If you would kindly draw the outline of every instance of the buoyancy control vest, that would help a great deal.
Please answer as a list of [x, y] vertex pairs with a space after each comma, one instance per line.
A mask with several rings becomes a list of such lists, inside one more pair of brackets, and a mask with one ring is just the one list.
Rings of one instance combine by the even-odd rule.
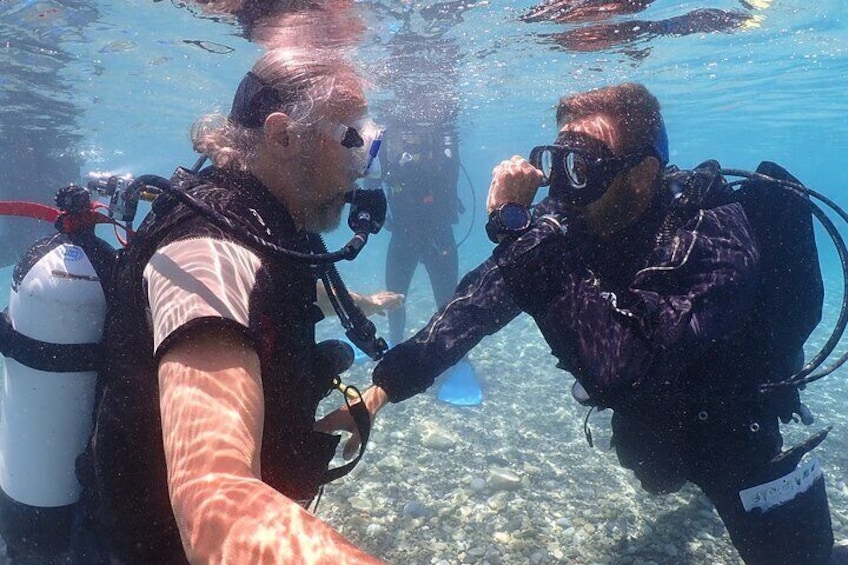
[[401, 134], [386, 140], [386, 164], [384, 180], [388, 189], [389, 201], [393, 222], [393, 230], [408, 231], [418, 234], [427, 233], [435, 225], [446, 225], [455, 224], [463, 210], [457, 191], [461, 164], [453, 133], [447, 130], [443, 132], [422, 129], [414, 136], [417, 141], [415, 145], [406, 145]]
[[[98, 412], [93, 455], [101, 530], [110, 538], [110, 545], [118, 557], [129, 562], [145, 562], [166, 555], [181, 555], [181, 547], [168, 496], [156, 377], [157, 359], [153, 357], [153, 343], [142, 273], [154, 251], [168, 243], [189, 238], [206, 237], [239, 241], [166, 195], [159, 196], [130, 246], [120, 254], [113, 283], [115, 299], [106, 323], [104, 389]], [[316, 304], [316, 273], [310, 266], [254, 248], [262, 263], [257, 285], [250, 293], [250, 336], [254, 336], [262, 370], [265, 410], [263, 441], [261, 452], [263, 480], [290, 498], [301, 501], [313, 499], [322, 483], [339, 438], [312, 431], [317, 404], [330, 391], [335, 373], [323, 366], [315, 344], [314, 326], [323, 316]], [[237, 223], [238, 227], [306, 254], [315, 247], [309, 236], [295, 230], [290, 217], [276, 205], [272, 196], [252, 177], [217, 172], [187, 192]]]
[[[800, 411], [798, 390], [794, 387], [762, 392], [761, 385], [786, 380], [801, 368], [804, 360], [803, 346], [821, 320], [824, 295], [823, 283], [810, 208], [805, 203], [808, 197], [775, 187], [773, 182], [756, 178], [744, 179], [735, 191], [729, 188], [716, 161], [708, 161], [687, 174], [679, 184], [679, 195], [667, 215], [657, 239], [657, 245], [667, 244], [676, 225], [696, 210], [736, 202], [741, 205], [752, 228], [760, 258], [755, 294], [746, 320], [731, 335], [715, 344], [700, 369], [692, 369], [702, 377], [692, 377], [725, 387], [724, 393], [755, 396], [770, 404], [775, 413], [785, 422]], [[773, 179], [801, 183], [781, 167], [771, 162], [762, 162], [755, 172]], [[716, 372], [750, 376], [746, 379], [716, 379]]]
[[[675, 491], [686, 481], [742, 481], [761, 470], [781, 449], [777, 419], [787, 422], [803, 411], [797, 386], [763, 390], [763, 384], [789, 379], [804, 363], [803, 345], [820, 321], [823, 301], [823, 286], [810, 210], [799, 196], [780, 189], [770, 181], [755, 178], [745, 179], [735, 191], [729, 186], [717, 161], [707, 161], [691, 171], [674, 171], [666, 176], [672, 199], [657, 235], [656, 247], [671, 245], [676, 231], [702, 210], [737, 202], [742, 206], [753, 232], [760, 259], [753, 300], [744, 316], [728, 334], [714, 341], [694, 363], [688, 366], [665, 392], [673, 397], [646, 395], [630, 401], [613, 416], [614, 443], [621, 464], [633, 470], [646, 489], [654, 493]], [[763, 162], [756, 172], [778, 180], [798, 181], [774, 163]], [[664, 407], [661, 412], [645, 408], [645, 398]], [[821, 439], [804, 446], [811, 450]]]

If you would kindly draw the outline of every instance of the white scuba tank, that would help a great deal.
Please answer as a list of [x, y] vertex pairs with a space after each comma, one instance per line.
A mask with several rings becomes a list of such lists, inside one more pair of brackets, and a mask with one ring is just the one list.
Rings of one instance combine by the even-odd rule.
[[[47, 372], [30, 367], [14, 359], [4, 358], [4, 377], [0, 400], [0, 487], [7, 496], [16, 502], [35, 507], [58, 507], [74, 504], [82, 492], [75, 473], [75, 459], [84, 450], [91, 432], [97, 375], [96, 371], [78, 372]], [[13, 329], [27, 337], [51, 344], [96, 344], [101, 340], [106, 312], [106, 298], [98, 275], [84, 250], [66, 239], [33, 261], [26, 271], [21, 273], [27, 254], [16, 269], [8, 306], [8, 316]]]

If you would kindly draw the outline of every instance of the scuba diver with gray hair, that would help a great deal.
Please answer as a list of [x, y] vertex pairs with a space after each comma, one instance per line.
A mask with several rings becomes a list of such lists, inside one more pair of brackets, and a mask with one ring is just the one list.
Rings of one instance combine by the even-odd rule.
[[[382, 129], [368, 118], [361, 82], [351, 65], [335, 53], [314, 50], [276, 49], [264, 54], [239, 84], [229, 116], [198, 120], [192, 132], [195, 148], [214, 163], [208, 168], [179, 169], [171, 181], [150, 175], [137, 178], [132, 187], [159, 190], [148, 216], [120, 255], [105, 290], [109, 306], [104, 328], [103, 365], [99, 375], [93, 437], [76, 464], [84, 490], [73, 547], [79, 563], [377, 563], [306, 509], [324, 484], [350, 472], [351, 465], [328, 469], [339, 438], [312, 430], [318, 402], [336, 387], [350, 395], [337, 376], [353, 362], [353, 351], [339, 340], [315, 343], [315, 324], [325, 317], [317, 305], [316, 282], [322, 279], [351, 340], [377, 358], [387, 348], [347, 292], [332, 262], [353, 258], [383, 222], [385, 197], [355, 189], [355, 181], [376, 169]], [[336, 227], [344, 204], [351, 201], [353, 238], [341, 251], [329, 253], [317, 233]], [[359, 423], [367, 436], [367, 415]]]

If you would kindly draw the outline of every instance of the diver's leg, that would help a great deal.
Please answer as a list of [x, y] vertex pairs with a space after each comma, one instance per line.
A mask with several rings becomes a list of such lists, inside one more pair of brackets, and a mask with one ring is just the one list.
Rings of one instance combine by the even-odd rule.
[[[712, 434], [701, 434], [702, 457], [693, 467], [696, 471], [693, 481], [700, 486], [714, 504], [742, 558], [750, 565], [822, 565], [828, 563], [833, 543], [833, 536], [823, 475], [802, 463], [775, 460], [772, 456], [780, 451], [782, 440], [776, 418], [758, 418], [745, 428], [725, 429], [725, 433], [720, 432], [721, 426], [716, 426]], [[775, 489], [783, 493], [783, 497], [778, 496]]]
[[427, 270], [437, 308], [444, 306], [453, 295], [458, 282], [458, 252], [452, 226], [448, 224], [434, 227], [429, 233], [429, 239], [422, 253], [422, 262]]
[[[406, 295], [409, 289], [414, 272], [419, 260], [417, 243], [410, 233], [402, 231], [393, 231], [388, 247], [387, 253], [385, 278], [387, 290]], [[404, 305], [388, 313], [389, 333], [390, 340], [394, 345], [404, 341], [404, 334], [406, 318], [406, 309]]]

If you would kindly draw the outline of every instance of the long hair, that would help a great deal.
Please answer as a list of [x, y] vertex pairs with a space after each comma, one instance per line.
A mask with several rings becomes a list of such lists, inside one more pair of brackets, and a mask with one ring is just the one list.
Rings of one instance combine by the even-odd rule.
[[[290, 48], [279, 48], [268, 51], [255, 64], [252, 70], [264, 83], [275, 90], [283, 102], [277, 110], [286, 113], [291, 121], [292, 131], [299, 133], [307, 132], [317, 124], [330, 105], [341, 103], [361, 91], [362, 84], [352, 65], [337, 52], [325, 50]], [[191, 127], [191, 137], [195, 150], [209, 157], [217, 167], [248, 171], [259, 145], [263, 141], [262, 126], [251, 128], [234, 123], [218, 112], [200, 117]]]

